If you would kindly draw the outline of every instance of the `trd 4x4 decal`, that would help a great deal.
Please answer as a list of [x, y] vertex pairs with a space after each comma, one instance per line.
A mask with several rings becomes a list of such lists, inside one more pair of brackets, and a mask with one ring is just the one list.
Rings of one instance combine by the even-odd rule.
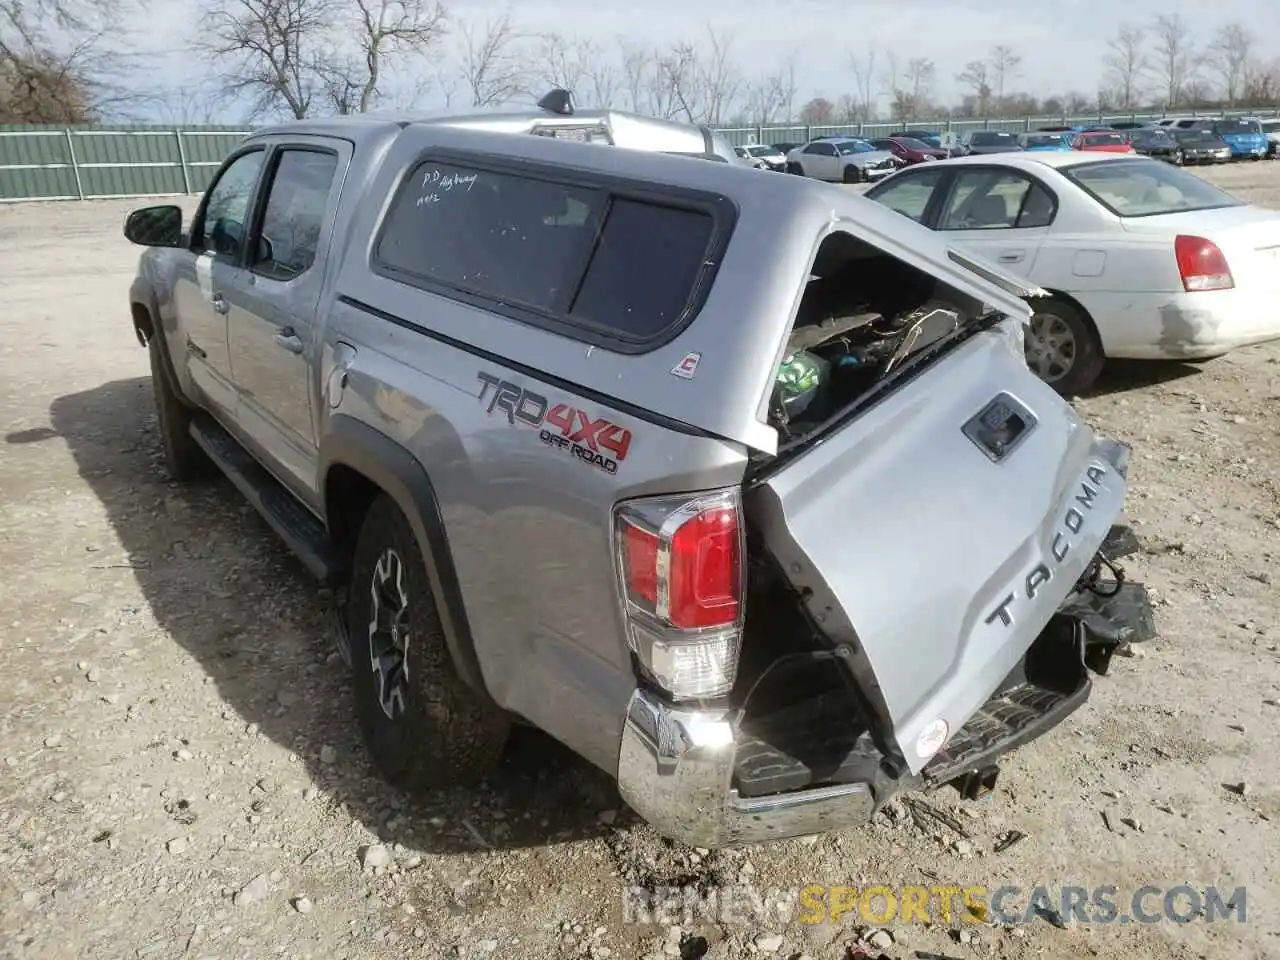
[[540, 440], [549, 446], [563, 451], [612, 475], [627, 456], [632, 438], [630, 431], [603, 418], [593, 418], [588, 412], [565, 403], [551, 403], [545, 396], [481, 371], [477, 375], [482, 385], [478, 399], [486, 408], [486, 414], [502, 414], [511, 425], [522, 425], [538, 429]]

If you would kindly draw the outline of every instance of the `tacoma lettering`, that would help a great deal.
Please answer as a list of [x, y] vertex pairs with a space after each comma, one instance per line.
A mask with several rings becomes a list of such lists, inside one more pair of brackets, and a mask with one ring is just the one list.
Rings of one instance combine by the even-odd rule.
[[[1081, 481], [1072, 505], [1067, 509], [1050, 545], [1050, 552], [1054, 567], [1043, 561], [1036, 564], [1025, 575], [1021, 591], [1029, 601], [1033, 601], [1042, 587], [1054, 579], [1055, 571], [1068, 557], [1073, 543], [1070, 535], [1078, 534], [1083, 527], [1087, 514], [1093, 510], [1099, 494], [1099, 488], [1108, 471], [1098, 465], [1091, 465], [1086, 472], [1086, 479]], [[984, 619], [984, 624], [990, 625], [999, 620], [1005, 627], [1013, 625], [1014, 617], [1010, 610], [1017, 598], [1017, 592], [1010, 592], [1001, 601]]]

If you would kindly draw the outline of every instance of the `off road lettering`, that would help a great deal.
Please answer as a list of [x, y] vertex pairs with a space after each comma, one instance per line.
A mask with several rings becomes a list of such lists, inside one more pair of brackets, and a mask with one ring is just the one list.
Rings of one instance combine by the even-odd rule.
[[630, 431], [604, 418], [593, 418], [588, 412], [565, 403], [551, 404], [545, 396], [485, 372], [478, 372], [477, 377], [481, 384], [478, 400], [485, 405], [487, 415], [501, 414], [512, 425], [523, 425], [539, 429], [539, 437], [542, 442], [612, 475], [628, 454], [632, 436]]

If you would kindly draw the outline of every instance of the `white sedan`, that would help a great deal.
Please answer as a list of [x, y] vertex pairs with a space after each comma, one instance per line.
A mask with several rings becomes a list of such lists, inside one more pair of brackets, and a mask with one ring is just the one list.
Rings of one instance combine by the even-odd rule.
[[1106, 358], [1208, 360], [1245, 345], [1280, 339], [1280, 212], [1249, 205], [1184, 170], [1151, 158], [1081, 152], [961, 157], [901, 170], [872, 187], [865, 195], [953, 239], [959, 247], [984, 256], [1053, 294], [1030, 301], [1035, 311], [1026, 340], [1028, 365], [1063, 394], [1081, 393], [1096, 379]]

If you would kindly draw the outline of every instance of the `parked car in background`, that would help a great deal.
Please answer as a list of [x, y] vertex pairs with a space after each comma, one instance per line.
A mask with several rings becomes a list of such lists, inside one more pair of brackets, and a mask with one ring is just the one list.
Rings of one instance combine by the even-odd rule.
[[866, 195], [941, 233], [957, 245], [1017, 273], [1053, 295], [1030, 301], [1035, 312], [1026, 341], [1027, 363], [1060, 392], [1074, 395], [1095, 381], [1106, 358], [1206, 360], [1246, 345], [1280, 338], [1280, 212], [1250, 206], [1187, 171], [1148, 157], [1098, 155], [1074, 151], [965, 158], [907, 169], [870, 189]]
[[1276, 119], [1271, 119], [1262, 121], [1262, 128], [1268, 139], [1269, 145], [1269, 156], [1273, 158], [1280, 158], [1280, 118]]
[[784, 156], [797, 147], [805, 145], [801, 142], [779, 142], [770, 145], [777, 151], [784, 155]]
[[1140, 127], [1129, 130], [1127, 134], [1129, 142], [1136, 153], [1167, 161], [1181, 166], [1184, 161], [1183, 151], [1178, 141], [1168, 130], [1154, 127]]
[[1018, 135], [1018, 141], [1023, 150], [1035, 152], [1053, 151], [1058, 152], [1071, 150], [1070, 134], [1063, 132], [1028, 132]]
[[888, 175], [904, 165], [892, 152], [878, 149], [865, 140], [845, 137], [818, 138], [803, 146], [793, 149], [787, 156], [787, 172], [828, 181], [850, 183], [874, 181]]
[[921, 140], [906, 136], [895, 136], [868, 141], [878, 149], [888, 151], [908, 165], [947, 158], [949, 154], [944, 150], [933, 147]]
[[738, 156], [757, 168], [779, 172], [785, 170], [786, 162], [786, 155], [771, 145], [755, 144], [739, 146], [734, 148]]
[[1210, 129], [1230, 147], [1232, 159], [1262, 160], [1269, 154], [1269, 141], [1262, 128], [1260, 121], [1254, 118], [1231, 118], [1215, 120]]
[[906, 138], [918, 140], [935, 149], [943, 149], [943, 131], [912, 130], [894, 132], [887, 135], [891, 139]]
[[984, 131], [972, 131], [964, 135], [961, 145], [961, 155], [965, 156], [1009, 152], [1016, 152], [1022, 149], [1015, 134], [1004, 131], [982, 130]]
[[1079, 151], [1108, 153], [1131, 154], [1135, 152], [1126, 135], [1118, 131], [1094, 131], [1082, 132], [1074, 135], [1071, 141], [1071, 149]]
[[1150, 121], [1119, 121], [1108, 124], [1109, 129], [1126, 131], [1150, 128], [1152, 125]]
[[1037, 128], [1036, 132], [1057, 133], [1071, 133], [1079, 131], [1080, 127], [1068, 125], [1049, 125]]
[[1182, 153], [1184, 164], [1195, 164], [1224, 163], [1231, 160], [1231, 147], [1209, 129], [1200, 129], [1172, 127], [1168, 130], [1177, 142]]
[[962, 149], [962, 136], [954, 131], [949, 130], [942, 132], [939, 136], [939, 147], [948, 153], [949, 156], [955, 156], [959, 155]]

